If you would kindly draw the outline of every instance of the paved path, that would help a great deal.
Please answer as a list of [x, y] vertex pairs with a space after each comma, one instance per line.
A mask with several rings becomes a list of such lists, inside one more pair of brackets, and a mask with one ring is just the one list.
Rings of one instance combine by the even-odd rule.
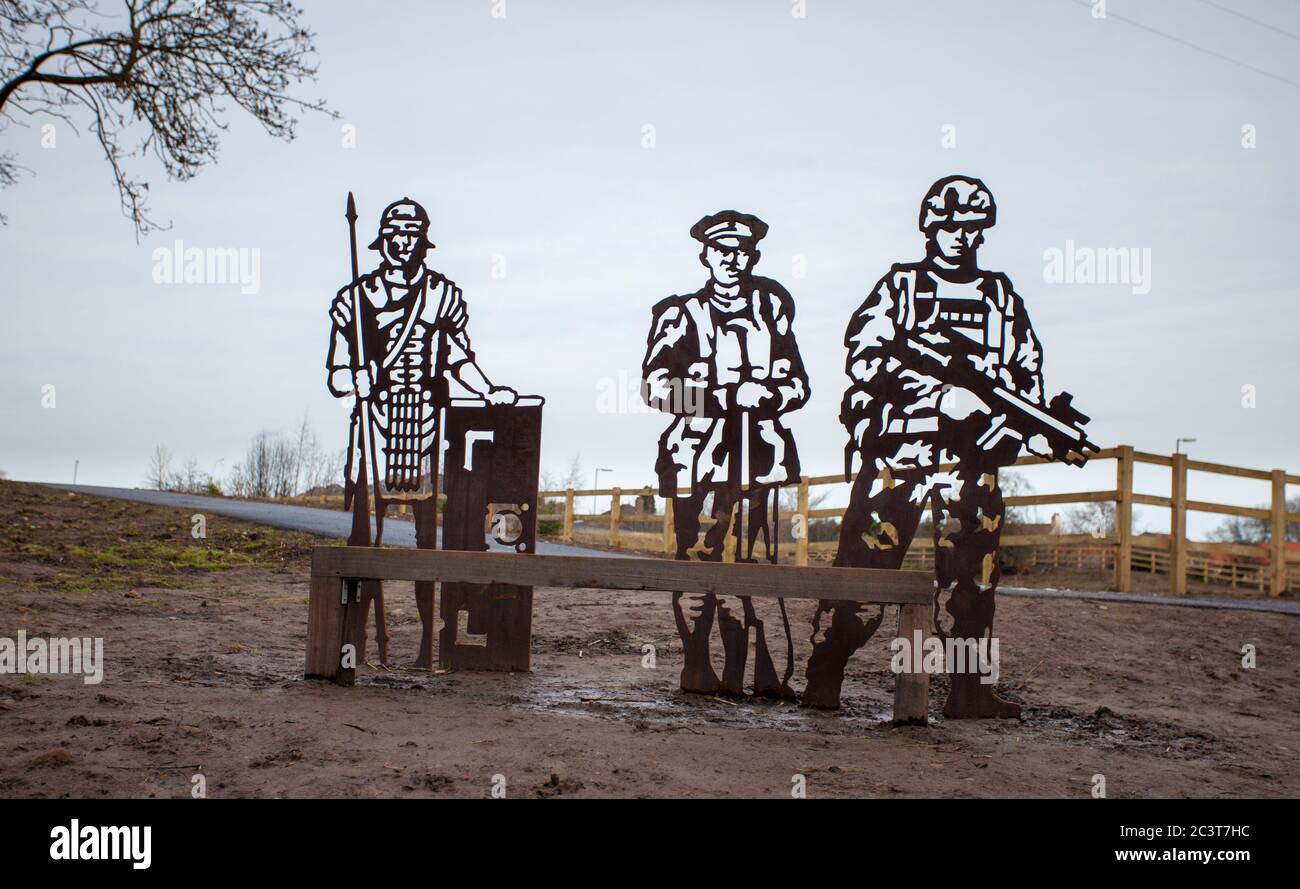
[[[199, 513], [215, 514], [277, 528], [300, 531], [331, 538], [346, 539], [351, 531], [352, 514], [338, 510], [265, 502], [146, 490], [78, 485], [48, 484], [47, 486], [89, 495], [134, 501], [162, 507], [186, 509]], [[410, 548], [415, 548], [415, 529], [413, 521], [386, 516], [384, 528], [384, 544]], [[540, 541], [537, 545], [537, 553], [550, 555], [631, 557], [588, 548]], [[492, 544], [493, 548], [508, 551], [512, 548]], [[441, 527], [437, 535], [441, 544]]]
[[998, 587], [998, 594], [1024, 597], [1087, 600], [1133, 604], [1150, 604], [1200, 608], [1247, 610], [1288, 614], [1300, 616], [1300, 602], [1265, 598], [1255, 599], [1197, 596], [1176, 597], [1103, 591], [1079, 591], [1044, 588]]
[[[278, 528], [302, 531], [326, 537], [345, 539], [351, 531], [351, 515], [338, 510], [146, 490], [49, 483], [49, 487], [90, 495], [137, 501], [163, 507], [178, 508], [216, 514]], [[1261, 598], [1257, 599], [1193, 596], [1174, 598], [1163, 596], [1106, 592], [1009, 587], [1003, 586], [998, 589], [999, 594], [1037, 598], [1083, 600], [1182, 607], [1246, 610], [1300, 615], [1300, 602]], [[414, 548], [415, 543], [414, 522], [389, 518], [385, 522], [385, 544]], [[538, 554], [583, 556], [630, 557], [635, 556], [543, 541], [537, 544]], [[494, 549], [510, 549], [493, 544]]]

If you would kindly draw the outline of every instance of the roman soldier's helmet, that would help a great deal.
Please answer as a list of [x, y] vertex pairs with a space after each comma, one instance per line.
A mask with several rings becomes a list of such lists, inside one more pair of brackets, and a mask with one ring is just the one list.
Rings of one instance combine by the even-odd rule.
[[921, 205], [919, 220], [919, 230], [928, 234], [933, 228], [956, 224], [977, 228], [986, 228], [995, 225], [996, 207], [990, 192], [981, 180], [963, 175], [954, 175], [939, 180], [932, 185]]
[[369, 249], [378, 251], [385, 236], [395, 232], [414, 232], [420, 235], [429, 248], [436, 246], [428, 241], [429, 217], [424, 208], [418, 203], [405, 197], [387, 206], [381, 217], [379, 233], [375, 240], [369, 245]]

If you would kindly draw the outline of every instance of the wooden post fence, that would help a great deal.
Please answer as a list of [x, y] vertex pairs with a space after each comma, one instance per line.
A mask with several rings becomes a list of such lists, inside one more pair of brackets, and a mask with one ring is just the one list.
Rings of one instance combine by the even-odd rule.
[[808, 567], [809, 561], [809, 480], [804, 476], [799, 485], [797, 491], [797, 503], [796, 508], [798, 526], [796, 536], [796, 565]]
[[1286, 472], [1276, 469], [1271, 472], [1270, 547], [1271, 563], [1269, 596], [1276, 597], [1282, 595], [1287, 586], [1286, 547], [1287, 514], [1286, 493]]
[[1178, 596], [1185, 595], [1187, 591], [1187, 551], [1186, 542], [1187, 480], [1188, 461], [1186, 455], [1180, 453], [1172, 456], [1171, 465], [1169, 590], [1172, 595]]
[[1117, 539], [1117, 551], [1114, 572], [1114, 588], [1120, 592], [1131, 592], [1133, 480], [1134, 472], [1134, 450], [1132, 446], [1123, 445], [1118, 448], [1116, 479], [1117, 496], [1115, 514], [1115, 524]]
[[[1131, 592], [1133, 567], [1149, 572], [1168, 572], [1170, 593], [1185, 595], [1190, 575], [1200, 582], [1253, 586], [1263, 595], [1279, 596], [1295, 585], [1296, 572], [1288, 568], [1285, 531], [1289, 523], [1300, 523], [1300, 513], [1287, 512], [1286, 486], [1300, 484], [1300, 477], [1281, 470], [1258, 470], [1194, 460], [1183, 454], [1165, 455], [1138, 451], [1128, 444], [1093, 453], [1090, 461], [1116, 460], [1115, 487], [1109, 490], [1009, 496], [1004, 499], [1007, 507], [1019, 507], [1114, 502], [1116, 527], [1106, 536], [1075, 534], [1003, 534], [1002, 548], [1051, 546], [1053, 552], [1033, 555], [1036, 562], [1055, 567], [1093, 565], [1100, 571], [1113, 571], [1113, 587], [1120, 592]], [[621, 488], [593, 490], [542, 492], [541, 497], [564, 498], [564, 541], [575, 540], [574, 522], [597, 523], [603, 517], [576, 513], [576, 499], [587, 496], [611, 498], [607, 537], [611, 545], [674, 554], [673, 498], [665, 498], [661, 541], [655, 532], [622, 533]], [[813, 521], [843, 517], [844, 508], [811, 508], [810, 487], [844, 484], [843, 475], [804, 476], [796, 487], [796, 508], [789, 518], [794, 538], [792, 565], [809, 566], [818, 554], [834, 551], [836, 540], [811, 540]], [[1270, 483], [1270, 503], [1251, 507], [1189, 499], [1188, 472], [1208, 473]], [[1187, 514], [1192, 512], [1250, 518], [1269, 530], [1268, 542], [1188, 541]], [[1169, 537], [1133, 533], [1134, 507], [1147, 506], [1170, 510]], [[1169, 496], [1135, 491], [1135, 472], [1138, 464], [1170, 468]], [[925, 540], [912, 544], [917, 557], [909, 556], [909, 565], [933, 561]], [[1016, 461], [1015, 466], [1033, 466], [1050, 461], [1028, 455]], [[714, 519], [701, 515], [701, 526], [708, 527]], [[1099, 556], [1097, 547], [1110, 548]]]
[[612, 491], [610, 515], [609, 544], [616, 547], [620, 545], [621, 539], [621, 504], [622, 488], [614, 487]]

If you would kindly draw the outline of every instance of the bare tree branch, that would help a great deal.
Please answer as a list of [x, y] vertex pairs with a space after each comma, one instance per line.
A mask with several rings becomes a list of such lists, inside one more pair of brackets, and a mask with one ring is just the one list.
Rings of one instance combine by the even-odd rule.
[[[0, 133], [20, 115], [49, 114], [70, 122], [73, 108], [86, 117], [111, 169], [123, 211], [140, 235], [162, 227], [148, 215], [148, 182], [127, 172], [128, 158], [150, 154], [159, 160], [169, 178], [183, 182], [217, 159], [221, 133], [228, 128], [227, 106], [230, 102], [253, 117], [272, 137], [292, 140], [299, 111], [331, 113], [322, 100], [303, 100], [288, 93], [293, 86], [316, 77], [314, 35], [299, 22], [301, 11], [285, 0], [122, 0], [122, 12], [112, 17], [100, 12], [97, 0], [0, 0]], [[14, 183], [20, 170], [13, 153], [0, 153], [0, 188]]]

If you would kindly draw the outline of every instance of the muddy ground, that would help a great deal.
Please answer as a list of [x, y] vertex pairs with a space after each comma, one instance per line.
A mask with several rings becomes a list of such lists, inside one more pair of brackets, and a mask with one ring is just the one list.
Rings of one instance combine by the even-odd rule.
[[[0, 723], [7, 755], [0, 760], [0, 796], [187, 796], [200, 773], [208, 796], [488, 797], [495, 781], [512, 797], [659, 797], [716, 796], [789, 797], [797, 775], [805, 776], [808, 797], [979, 796], [1091, 796], [1094, 775], [1104, 775], [1108, 797], [1300, 796], [1300, 664], [1296, 657], [1300, 620], [1288, 615], [1004, 597], [997, 606], [1003, 694], [1026, 704], [1021, 721], [945, 721], [939, 713], [943, 682], [936, 682], [931, 728], [889, 726], [893, 679], [887, 665], [893, 617], [850, 664], [842, 713], [820, 713], [785, 704], [700, 698], [677, 691], [680, 652], [666, 595], [538, 589], [532, 674], [424, 673], [400, 668], [413, 657], [420, 630], [410, 584], [390, 584], [388, 598], [394, 669], [363, 670], [354, 689], [302, 680], [310, 537], [209, 517], [206, 540], [191, 537], [191, 516], [175, 510], [67, 494], [31, 485], [0, 483], [0, 636], [103, 636], [106, 663], [103, 683], [89, 686], [76, 676], [0, 676]], [[808, 605], [792, 608], [801, 662], [807, 653]], [[1257, 648], [1257, 668], [1243, 670], [1240, 651], [1246, 642]], [[655, 668], [643, 667], [644, 644], [656, 646]]]

